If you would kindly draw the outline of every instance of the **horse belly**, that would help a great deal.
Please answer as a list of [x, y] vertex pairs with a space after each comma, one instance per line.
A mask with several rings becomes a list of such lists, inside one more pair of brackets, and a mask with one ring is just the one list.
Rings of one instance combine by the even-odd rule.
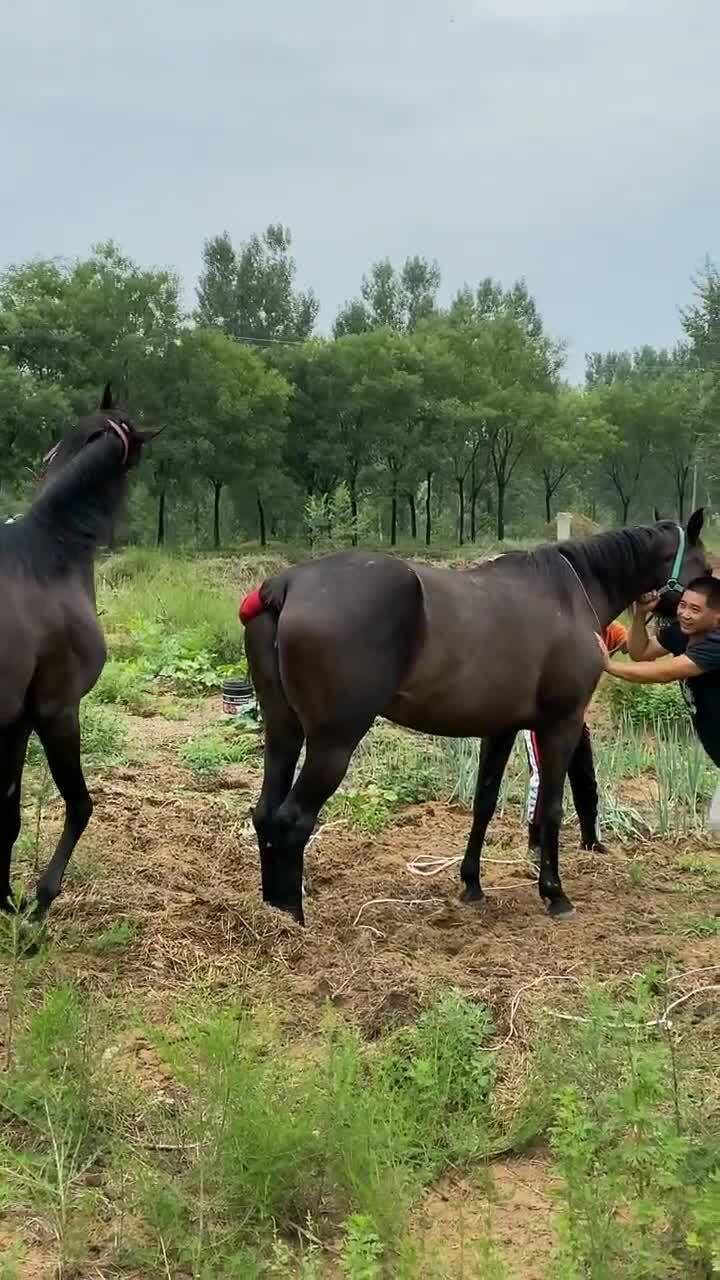
[[421, 665], [383, 713], [387, 719], [414, 730], [440, 736], [457, 737], [481, 737], [492, 736], [534, 722], [537, 703], [537, 684], [526, 669], [516, 669], [512, 663], [486, 674], [459, 658], [452, 670], [442, 674], [423, 673]]

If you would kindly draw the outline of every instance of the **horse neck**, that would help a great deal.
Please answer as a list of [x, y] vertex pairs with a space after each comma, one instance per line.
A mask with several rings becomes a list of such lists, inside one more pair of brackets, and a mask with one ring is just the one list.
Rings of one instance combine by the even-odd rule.
[[643, 542], [632, 530], [623, 530], [618, 533], [598, 536], [583, 545], [583, 554], [573, 554], [573, 547], [560, 548], [560, 553], [569, 561], [579, 578], [600, 624], [605, 627], [644, 593], [657, 587], [663, 574], [664, 549], [661, 532], [653, 530], [643, 530]]
[[35, 542], [40, 544], [39, 553], [33, 558], [41, 562], [44, 547], [49, 569], [62, 570], [77, 566], [89, 592], [94, 600], [93, 558], [100, 541], [107, 536], [121, 504], [125, 490], [126, 478], [116, 443], [110, 439], [104, 439], [90, 446], [64, 467], [34, 502], [28, 514], [28, 522]]

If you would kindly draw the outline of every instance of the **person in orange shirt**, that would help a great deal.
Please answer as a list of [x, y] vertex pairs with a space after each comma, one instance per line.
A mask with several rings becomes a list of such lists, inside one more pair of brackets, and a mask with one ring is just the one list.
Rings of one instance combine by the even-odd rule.
[[[593, 759], [591, 738], [588, 725], [584, 722], [580, 740], [568, 768], [568, 776], [581, 831], [581, 847], [604, 854], [607, 850], [599, 838], [597, 829], [598, 807], [598, 791]], [[523, 733], [530, 771], [527, 807], [528, 846], [534, 858], [539, 860], [540, 848], [540, 827], [541, 815], [539, 799], [540, 775], [540, 759], [536, 733], [526, 729]], [[621, 622], [613, 621], [605, 628], [602, 637], [609, 653], [627, 652], [628, 632]]]

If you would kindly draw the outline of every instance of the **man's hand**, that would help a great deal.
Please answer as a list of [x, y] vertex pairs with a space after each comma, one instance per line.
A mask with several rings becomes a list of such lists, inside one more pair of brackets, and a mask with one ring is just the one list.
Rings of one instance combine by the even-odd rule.
[[601, 636], [597, 633], [595, 633], [597, 642], [600, 649], [603, 661], [603, 665], [606, 672], [609, 668], [609, 666], [611, 659], [607, 647]]
[[657, 606], [660, 599], [660, 591], [652, 591], [643, 594], [634, 605], [634, 611], [644, 619], [647, 619]]

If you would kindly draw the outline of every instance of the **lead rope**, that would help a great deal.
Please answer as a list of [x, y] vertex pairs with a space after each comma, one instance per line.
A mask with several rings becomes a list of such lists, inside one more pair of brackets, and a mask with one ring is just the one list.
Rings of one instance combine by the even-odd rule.
[[561, 559], [565, 562], [572, 572], [580, 586], [584, 596], [593, 615], [597, 623], [599, 635], [602, 635], [604, 630], [599, 618], [596, 610], [580, 577], [572, 563], [561, 553], [559, 553]]

